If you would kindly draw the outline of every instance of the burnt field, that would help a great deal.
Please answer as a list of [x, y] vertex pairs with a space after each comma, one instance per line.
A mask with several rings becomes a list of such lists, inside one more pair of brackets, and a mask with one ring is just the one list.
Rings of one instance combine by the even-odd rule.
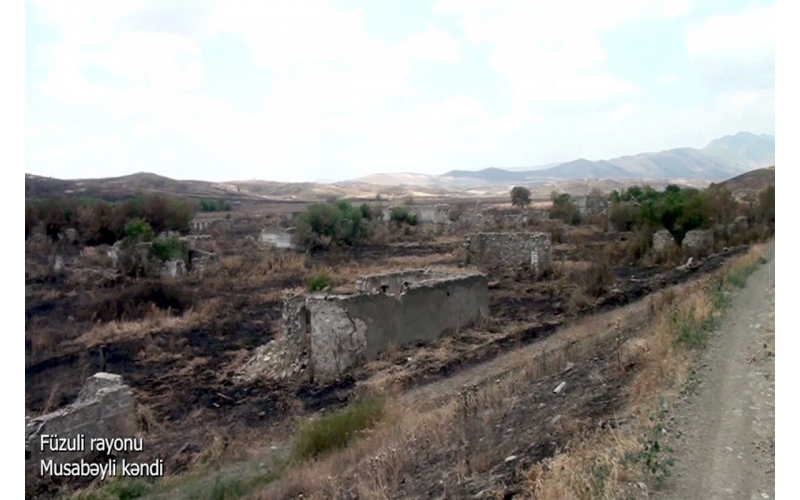
[[[490, 320], [428, 344], [399, 347], [327, 385], [311, 384], [300, 370], [259, 376], [245, 380], [237, 377], [259, 347], [279, 337], [284, 291], [304, 287], [307, 277], [324, 270], [332, 277], [334, 290], [349, 290], [359, 275], [382, 271], [433, 266], [462, 266], [462, 235], [433, 235], [418, 227], [397, 232], [387, 243], [309, 253], [272, 249], [244, 241], [245, 230], [216, 231], [208, 243], [220, 257], [218, 266], [201, 274], [192, 273], [176, 278], [130, 278], [93, 260], [74, 245], [42, 243], [26, 250], [26, 415], [36, 416], [72, 403], [87, 377], [99, 371], [121, 374], [136, 396], [138, 424], [146, 440], [145, 457], [162, 458], [170, 475], [187, 471], [203, 460], [211, 445], [233, 448], [235, 443], [267, 446], [277, 436], [284, 435], [297, 418], [318, 411], [346, 405], [364, 386], [387, 384], [402, 391], [440, 380], [513, 349], [548, 337], [558, 326], [583, 317], [620, 307], [667, 287], [709, 273], [748, 248], [744, 245], [717, 250], [687, 266], [676, 266], [683, 260], [627, 262], [635, 235], [610, 234], [595, 226], [540, 226], [523, 231], [550, 231], [554, 236], [552, 268], [537, 280], [524, 270], [513, 272], [490, 270]], [[68, 485], [42, 483], [30, 491], [44, 497]], [[50, 271], [56, 252], [70, 264], [58, 274]]]

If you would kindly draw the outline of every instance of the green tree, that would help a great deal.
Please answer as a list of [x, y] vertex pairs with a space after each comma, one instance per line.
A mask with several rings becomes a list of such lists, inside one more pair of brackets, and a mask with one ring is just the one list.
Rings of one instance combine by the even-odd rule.
[[512, 205], [522, 208], [527, 207], [531, 202], [531, 195], [530, 190], [522, 186], [514, 186], [511, 190], [510, 194], [511, 200]]

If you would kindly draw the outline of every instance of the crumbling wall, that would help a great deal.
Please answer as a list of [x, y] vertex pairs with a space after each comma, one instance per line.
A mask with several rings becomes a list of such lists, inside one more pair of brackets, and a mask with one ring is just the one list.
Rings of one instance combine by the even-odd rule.
[[281, 249], [294, 249], [295, 247], [293, 240], [293, 233], [285, 230], [274, 230], [264, 229], [259, 236], [259, 243], [266, 244], [266, 245]]
[[689, 255], [697, 257], [704, 257], [713, 250], [714, 239], [712, 230], [706, 230], [696, 229], [687, 232], [681, 244], [682, 247]]
[[360, 293], [369, 293], [367, 294], [382, 293], [392, 295], [398, 295], [402, 293], [408, 285], [432, 279], [441, 279], [446, 277], [446, 273], [425, 269], [414, 269], [396, 272], [367, 275], [359, 277], [356, 282], [356, 291]]
[[653, 234], [653, 240], [653, 251], [660, 254], [677, 247], [675, 239], [669, 231], [665, 229], [661, 229]]
[[190, 221], [189, 224], [191, 230], [197, 233], [210, 230], [213, 226], [218, 224], [229, 225], [229, 220], [220, 218], [213, 219], [207, 218], [198, 218]]
[[416, 215], [418, 223], [448, 224], [450, 221], [450, 206], [446, 204], [439, 204], [435, 205], [413, 205], [408, 207], [408, 210]]
[[[375, 358], [391, 345], [399, 345], [423, 341], [430, 341], [469, 325], [478, 319], [489, 315], [488, 279], [481, 273], [467, 273], [460, 276], [428, 279], [407, 285], [401, 294], [365, 293], [331, 296], [322, 294], [302, 295], [288, 295], [284, 304], [284, 333], [287, 338], [307, 338], [310, 371], [316, 381], [327, 381], [337, 378], [353, 367]], [[371, 278], [360, 285], [365, 289], [370, 288], [365, 283], [380, 283], [377, 279]], [[414, 270], [408, 275], [419, 277], [423, 275]], [[396, 278], [403, 273], [394, 273]]]
[[132, 391], [123, 381], [121, 375], [99, 372], [88, 378], [74, 403], [57, 411], [34, 418], [26, 418], [26, 471], [30, 473], [38, 470], [41, 459], [54, 459], [61, 463], [86, 457], [86, 451], [60, 452], [42, 451], [40, 444], [41, 435], [56, 435], [60, 438], [75, 438], [79, 435], [85, 436], [88, 450], [88, 440], [92, 438], [134, 438], [137, 430], [136, 421], [135, 403]]
[[608, 201], [605, 197], [585, 195], [583, 196], [574, 197], [574, 201], [581, 215], [598, 215], [607, 212], [608, 208]]
[[528, 268], [538, 277], [551, 268], [551, 234], [542, 232], [534, 233], [490, 233], [472, 233], [464, 239], [465, 257], [465, 264], [478, 266], [482, 268], [493, 269], [517, 270]]

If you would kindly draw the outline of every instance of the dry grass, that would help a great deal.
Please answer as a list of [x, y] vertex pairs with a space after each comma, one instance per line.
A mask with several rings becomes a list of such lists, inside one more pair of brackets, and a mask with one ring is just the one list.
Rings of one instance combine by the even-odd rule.
[[603, 431], [595, 434], [588, 433], [575, 440], [577, 445], [551, 459], [538, 464], [526, 472], [523, 486], [527, 497], [542, 500], [560, 500], [564, 499], [587, 500], [615, 498], [621, 489], [626, 489], [633, 477], [625, 460], [626, 454], [636, 451], [638, 444], [636, 440], [617, 431]]
[[[579, 325], [566, 331], [536, 355], [520, 351], [506, 363], [506, 374], [488, 385], [474, 385], [440, 404], [430, 405], [425, 399], [413, 401], [401, 396], [388, 405], [385, 423], [344, 449], [316, 461], [289, 468], [283, 478], [263, 490], [261, 498], [290, 498], [302, 494], [304, 498], [340, 498], [348, 492], [362, 498], [391, 498], [399, 493], [406, 469], [435, 451], [457, 443], [465, 426], [484, 421], [488, 414], [506, 407], [528, 390], [532, 381], [564, 369], [568, 361], [577, 361], [596, 351], [596, 345], [604, 339], [620, 337], [622, 330], [649, 318], [652, 327], [643, 329], [644, 335], [621, 345], [619, 362], [634, 366], [636, 372], [631, 390], [629, 412], [638, 418], [626, 429], [589, 432], [577, 421], [563, 420], [561, 430], [574, 436], [567, 448], [553, 457], [538, 464], [526, 472], [524, 486], [527, 497], [550, 499], [573, 498], [624, 498], [643, 492], [631, 484], [651, 479], [639, 464], [632, 464], [628, 457], [642, 449], [637, 438], [654, 424], [649, 417], [660, 399], [682, 385], [688, 372], [689, 357], [676, 343], [676, 327], [670, 320], [671, 310], [690, 311], [695, 319], [701, 320], [714, 312], [707, 297], [707, 284], [702, 282], [677, 288], [677, 292], [657, 294], [648, 304], [628, 310], [628, 316], [618, 315], [619, 327], [609, 322]], [[463, 461], [451, 466], [450, 474], [466, 474]], [[498, 457], [486, 456], [484, 462], [490, 463]]]
[[[649, 434], [653, 439], [654, 416], [664, 401], [671, 402], [687, 379], [690, 368], [690, 353], [677, 342], [682, 332], [682, 325], [690, 324], [700, 328], [715, 312], [711, 299], [711, 279], [676, 294], [665, 294], [652, 306], [656, 313], [649, 328], [645, 329], [644, 335], [627, 342], [620, 353], [620, 359], [626, 365], [635, 367], [636, 372], [630, 391], [629, 414], [635, 417], [631, 426], [624, 430], [602, 431], [587, 435], [574, 447], [536, 465], [527, 473], [526, 493], [530, 498], [545, 499], [573, 498], [578, 499], [602, 499], [634, 498], [647, 493], [631, 485], [635, 482], [647, 482], [652, 487], [654, 478], [667, 473], [667, 458], [651, 451], [654, 467], [648, 470], [630, 461], [630, 457], [642, 452], [642, 441], [636, 437]], [[719, 272], [718, 276], [724, 276], [754, 268], [764, 255], [764, 246], [755, 246], [745, 255], [732, 261]], [[683, 322], [674, 322], [676, 312]]]
[[159, 331], [168, 330], [186, 330], [209, 321], [216, 317], [220, 304], [219, 299], [214, 298], [202, 303], [197, 307], [193, 307], [180, 316], [175, 316], [166, 311], [158, 309], [153, 306], [150, 311], [143, 319], [134, 321], [114, 321], [96, 325], [77, 339], [78, 342], [83, 344], [88, 348], [126, 338], [132, 338], [143, 337]]
[[[465, 426], [465, 419], [475, 422], [487, 418], [487, 413], [506, 407], [515, 396], [526, 392], [533, 381], [561, 371], [572, 361], [576, 361], [595, 351], [597, 344], [615, 333], [609, 326], [607, 315], [601, 322], [596, 319], [565, 330], [558, 340], [549, 343], [538, 353], [519, 351], [513, 354], [505, 365], [505, 373], [492, 384], [471, 386], [454, 397], [446, 397], [444, 402], [434, 402], [429, 399], [413, 400], [403, 397], [394, 398], [387, 404], [385, 422], [343, 450], [333, 453], [317, 461], [290, 468], [284, 477], [264, 491], [260, 498], [290, 498], [302, 494], [304, 498], [339, 498], [345, 485], [361, 498], [390, 498], [398, 491], [403, 479], [401, 472], [412, 464], [431, 453], [456, 442]], [[368, 391], [386, 391], [387, 386], [376, 382]], [[638, 322], [642, 315], [630, 316], [630, 322]], [[496, 457], [484, 456], [486, 464], [494, 459], [496, 464]], [[436, 356], [437, 352], [430, 352], [428, 356]], [[453, 473], [459, 473], [457, 464]]]

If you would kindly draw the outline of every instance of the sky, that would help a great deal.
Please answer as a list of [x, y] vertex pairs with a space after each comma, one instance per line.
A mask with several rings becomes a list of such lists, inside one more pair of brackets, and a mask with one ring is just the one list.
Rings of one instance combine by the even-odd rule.
[[678, 147], [702, 147], [714, 138], [743, 131], [775, 134], [775, 2], [747, 0], [615, 0], [596, 1], [468, 0], [397, 1], [311, 0], [159, 0], [93, 1], [27, 0], [25, 11], [25, 172], [67, 179], [109, 177], [149, 171], [177, 179], [224, 181], [257, 179], [288, 182], [348, 180], [374, 173], [405, 172], [440, 174], [450, 170], [534, 166], [580, 158], [595, 160]]

